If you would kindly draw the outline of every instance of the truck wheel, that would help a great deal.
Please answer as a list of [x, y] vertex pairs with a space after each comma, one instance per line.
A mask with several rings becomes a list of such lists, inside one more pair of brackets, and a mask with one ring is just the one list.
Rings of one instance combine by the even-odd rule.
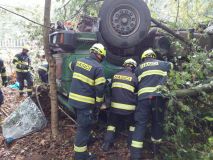
[[115, 47], [122, 48], [128, 48], [133, 47], [141, 42], [146, 36], [149, 30], [149, 28], [151, 24], [151, 19], [150, 12], [146, 4], [143, 0], [105, 0], [99, 13], [99, 17], [101, 18], [100, 27], [100, 31], [104, 40], [109, 44]]

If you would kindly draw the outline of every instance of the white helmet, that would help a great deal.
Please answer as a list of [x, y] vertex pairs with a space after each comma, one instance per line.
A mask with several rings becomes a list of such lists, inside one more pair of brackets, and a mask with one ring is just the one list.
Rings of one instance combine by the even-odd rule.
[[126, 60], [125, 61], [123, 64], [123, 66], [127, 66], [125, 65], [130, 64], [134, 66], [135, 67], [137, 67], [137, 62], [131, 58]]

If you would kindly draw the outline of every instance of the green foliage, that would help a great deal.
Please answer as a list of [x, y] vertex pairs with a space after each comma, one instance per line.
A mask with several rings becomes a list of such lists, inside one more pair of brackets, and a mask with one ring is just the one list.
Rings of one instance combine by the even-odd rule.
[[59, 7], [55, 9], [56, 15], [55, 19], [57, 20], [68, 21], [66, 20], [78, 21], [80, 17], [80, 15], [88, 15], [97, 17], [99, 12], [99, 10], [101, 6], [102, 2], [95, 1], [81, 0], [70, 0], [70, 2], [66, 4], [63, 0], [58, 0], [58, 5]]
[[[185, 97], [182, 99], [177, 99], [173, 93], [167, 93], [170, 97], [168, 104], [168, 109], [166, 114], [165, 133], [166, 131], [165, 140], [173, 144], [171, 149], [168, 145], [163, 148], [166, 160], [175, 160], [173, 159], [182, 160], [186, 160], [190, 159], [197, 160], [209, 160], [213, 158], [213, 122], [213, 106], [212, 102], [213, 95], [209, 94], [203, 92], [200, 96], [196, 97]], [[168, 82], [168, 86], [170, 90], [183, 89], [191, 88], [197, 86], [202, 85], [205, 83], [209, 83], [208, 79], [208, 75], [213, 72], [212, 52], [208, 52], [199, 48], [198, 46], [195, 46], [197, 49], [190, 54], [182, 65], [181, 67], [181, 71], [172, 71], [170, 74], [170, 78]]]
[[195, 27], [203, 23], [207, 24], [212, 21], [213, 17], [213, 9], [212, 11], [213, 5], [213, 1], [211, 0], [149, 0], [149, 7], [152, 13], [152, 16], [158, 19], [160, 19], [170, 25], [170, 27], [177, 28], [184, 28]]

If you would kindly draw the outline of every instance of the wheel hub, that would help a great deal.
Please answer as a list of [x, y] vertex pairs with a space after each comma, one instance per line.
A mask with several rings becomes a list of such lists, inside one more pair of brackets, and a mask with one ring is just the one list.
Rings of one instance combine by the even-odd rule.
[[137, 30], [139, 22], [139, 16], [135, 9], [127, 5], [124, 5], [120, 6], [113, 11], [111, 15], [111, 23], [112, 27], [116, 33], [117, 33], [124, 36], [130, 35], [134, 33]]

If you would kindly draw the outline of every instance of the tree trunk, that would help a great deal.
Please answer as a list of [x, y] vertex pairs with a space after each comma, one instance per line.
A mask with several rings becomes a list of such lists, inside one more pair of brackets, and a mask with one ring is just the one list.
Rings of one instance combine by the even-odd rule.
[[200, 86], [189, 89], [176, 90], [175, 92], [175, 96], [178, 98], [183, 98], [189, 96], [197, 96], [201, 94], [203, 92], [209, 93], [213, 93], [213, 81], [212, 81], [208, 84], [207, 84]]
[[51, 126], [52, 134], [53, 138], [56, 138], [58, 134], [58, 104], [57, 99], [56, 80], [56, 65], [55, 60], [50, 53], [49, 48], [49, 28], [48, 28], [50, 25], [50, 16], [51, 0], [45, 0], [44, 20], [44, 26], [46, 27], [43, 27], [44, 41], [44, 45], [45, 55], [49, 64], [49, 79], [50, 89], [51, 107]]

